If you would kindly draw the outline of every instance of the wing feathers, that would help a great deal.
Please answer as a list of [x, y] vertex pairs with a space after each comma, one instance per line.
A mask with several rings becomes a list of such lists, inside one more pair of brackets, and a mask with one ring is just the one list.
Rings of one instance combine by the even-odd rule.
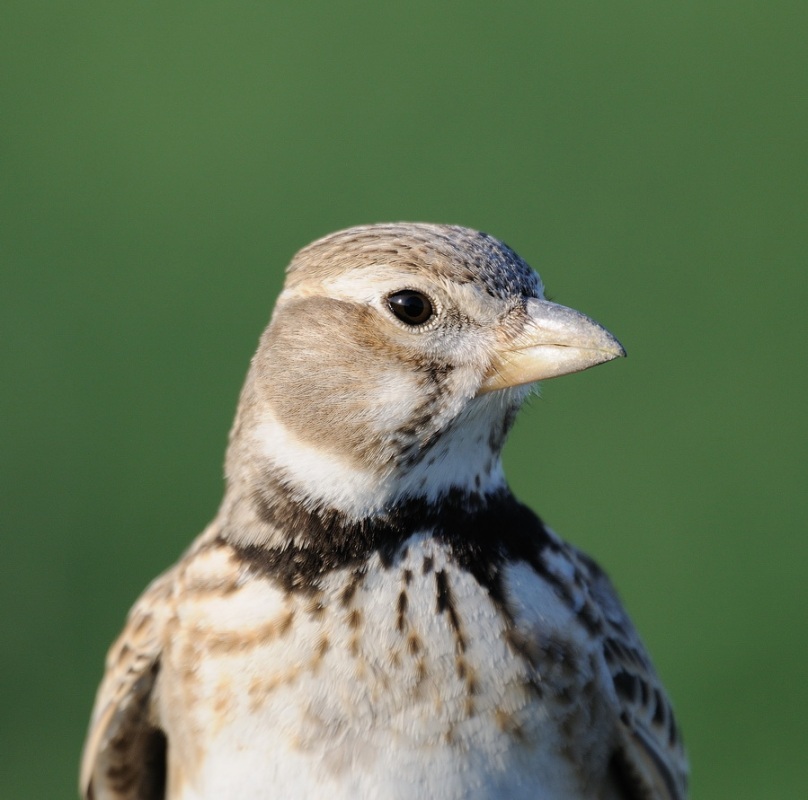
[[165, 737], [151, 719], [150, 702], [160, 666], [161, 635], [168, 609], [167, 601], [170, 591], [171, 572], [152, 583], [131, 611], [125, 628], [108, 654], [104, 679], [99, 689], [83, 753], [80, 780], [80, 794], [87, 800], [160, 800], [164, 797], [165, 774]]

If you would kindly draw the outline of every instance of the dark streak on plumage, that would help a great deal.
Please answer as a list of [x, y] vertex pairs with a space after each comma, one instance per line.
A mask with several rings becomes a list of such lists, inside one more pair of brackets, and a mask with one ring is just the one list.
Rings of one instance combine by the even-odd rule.
[[643, 707], [647, 706], [649, 701], [650, 695], [650, 688], [648, 683], [645, 679], [640, 679], [640, 691], [641, 693], [640, 702]]
[[[603, 641], [604, 656], [609, 664], [623, 663], [630, 664], [640, 669], [646, 670], [650, 668], [650, 664], [645, 656], [635, 648], [629, 647], [621, 641], [613, 637], [606, 637]], [[609, 619], [611, 627], [617, 629], [613, 620]]]
[[679, 732], [673, 712], [669, 707], [668, 722], [668, 740], [670, 745], [673, 746], [679, 741]]
[[639, 698], [640, 691], [639, 680], [637, 676], [624, 670], [620, 670], [614, 674], [612, 679], [618, 695], [631, 702], [636, 702]]
[[403, 632], [406, 627], [406, 615], [408, 604], [408, 600], [406, 592], [402, 590], [399, 595], [397, 605], [397, 618], [396, 627], [399, 632]]
[[512, 626], [505, 629], [504, 637], [507, 644], [514, 653], [522, 658], [535, 670], [537, 665], [538, 652], [526, 635]]
[[488, 438], [488, 446], [491, 451], [496, 453], [500, 452], [515, 421], [519, 410], [518, 406], [513, 406], [506, 411], [499, 426], [494, 426], [490, 432]]
[[[509, 561], [525, 561], [544, 577], [569, 604], [573, 602], [564, 580], [548, 568], [542, 552], [556, 552], [559, 547], [536, 515], [504, 489], [488, 495], [451, 491], [436, 505], [420, 498], [409, 499], [376, 517], [354, 521], [331, 509], [310, 510], [294, 498], [281, 482], [276, 481], [254, 497], [256, 510], [263, 523], [276, 529], [296, 531], [295, 541], [278, 548], [261, 545], [233, 545], [235, 554], [252, 569], [266, 575], [287, 591], [313, 593], [321, 589], [323, 579], [334, 570], [353, 569], [355, 578], [351, 585], [360, 582], [366, 561], [376, 553], [385, 569], [402, 560], [402, 548], [407, 539], [419, 530], [430, 530], [435, 540], [445, 544], [453, 561], [474, 576], [478, 583], [486, 588], [495, 604], [507, 614], [501, 576], [503, 564]], [[432, 557], [424, 557], [422, 572], [427, 575], [433, 568]], [[349, 600], [355, 588], [345, 589]]]
[[353, 600], [356, 592], [364, 579], [364, 575], [362, 571], [356, 568], [352, 573], [341, 594], [341, 602], [343, 606], [349, 606]]
[[654, 723], [661, 726], [665, 721], [665, 713], [667, 709], [667, 704], [658, 688], [654, 688], [653, 692], [654, 706], [653, 716], [652, 718]]
[[445, 614], [453, 631], [455, 636], [456, 646], [459, 653], [465, 652], [466, 648], [466, 641], [457, 612], [451, 588], [449, 584], [447, 575], [444, 570], [439, 570], [435, 573], [436, 595], [436, 610], [438, 614]]

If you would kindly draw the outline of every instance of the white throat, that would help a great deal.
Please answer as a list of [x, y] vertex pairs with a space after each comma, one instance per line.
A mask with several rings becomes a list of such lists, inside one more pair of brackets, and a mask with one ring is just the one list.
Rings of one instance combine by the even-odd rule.
[[502, 407], [506, 401], [511, 408], [514, 398], [503, 397], [504, 391], [479, 397], [467, 406], [455, 423], [445, 430], [432, 445], [411, 464], [358, 465], [355, 461], [301, 439], [292, 432], [268, 410], [250, 435], [262, 460], [266, 459], [270, 468], [279, 472], [305, 505], [337, 510], [356, 520], [387, 510], [399, 500], [418, 497], [434, 503], [454, 490], [468, 494], [488, 494], [506, 485], [500, 457], [503, 421], [508, 411]]

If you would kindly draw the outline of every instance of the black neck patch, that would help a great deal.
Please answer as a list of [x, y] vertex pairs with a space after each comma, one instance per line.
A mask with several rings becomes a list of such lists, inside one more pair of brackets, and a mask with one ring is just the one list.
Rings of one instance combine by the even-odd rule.
[[558, 550], [557, 541], [548, 534], [541, 520], [506, 489], [485, 495], [453, 491], [436, 504], [419, 498], [405, 500], [383, 515], [355, 521], [332, 509], [310, 511], [276, 485], [271, 493], [262, 493], [256, 500], [256, 508], [262, 521], [276, 529], [292, 531], [295, 541], [280, 547], [261, 545], [232, 545], [237, 555], [253, 569], [266, 575], [287, 591], [313, 593], [320, 589], [322, 579], [334, 570], [352, 569], [361, 573], [369, 557], [377, 553], [383, 566], [389, 568], [404, 558], [404, 542], [418, 532], [426, 531], [436, 540], [446, 545], [456, 564], [473, 575], [498, 605], [504, 603], [500, 572], [504, 561], [520, 560], [528, 562], [539, 572], [546, 573], [541, 555], [547, 548]]

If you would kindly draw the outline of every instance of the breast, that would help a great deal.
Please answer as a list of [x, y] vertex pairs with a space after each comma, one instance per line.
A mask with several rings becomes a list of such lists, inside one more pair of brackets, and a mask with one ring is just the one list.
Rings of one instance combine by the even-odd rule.
[[523, 563], [510, 566], [506, 578], [507, 604], [497, 603], [471, 574], [456, 567], [446, 547], [427, 537], [413, 537], [393, 564], [383, 564], [376, 555], [362, 566], [331, 573], [318, 591], [285, 593], [266, 576], [243, 573], [227, 592], [191, 593], [178, 609], [160, 676], [157, 713], [169, 739], [170, 798], [270, 797], [476, 797], [576, 798], [593, 796], [578, 767], [582, 737], [587, 757], [606, 764], [609, 715], [599, 702], [597, 665], [560, 600]]

